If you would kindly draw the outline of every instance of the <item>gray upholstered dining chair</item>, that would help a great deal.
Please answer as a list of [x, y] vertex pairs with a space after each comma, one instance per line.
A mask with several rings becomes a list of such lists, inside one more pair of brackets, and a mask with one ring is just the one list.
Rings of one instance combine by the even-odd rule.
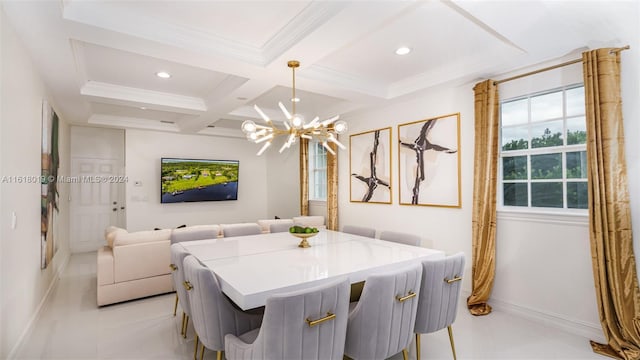
[[385, 359], [402, 351], [404, 359], [408, 359], [407, 348], [412, 341], [419, 297], [422, 272], [422, 266], [418, 263], [400, 267], [392, 271], [369, 276], [366, 280], [362, 294], [359, 301], [350, 305], [350, 310], [345, 349], [345, 355], [353, 359]]
[[342, 230], [342, 232], [357, 235], [373, 238], [375, 238], [375, 229], [364, 227], [349, 225], [345, 225]]
[[261, 227], [256, 223], [241, 223], [237, 224], [223, 224], [222, 227], [223, 236], [226, 237], [253, 235], [261, 234], [262, 232]]
[[448, 329], [450, 342], [454, 359], [457, 359], [451, 326], [456, 318], [459, 296], [462, 285], [462, 277], [464, 270], [465, 258], [463, 253], [458, 253], [444, 258], [423, 261], [423, 273], [421, 291], [421, 296], [418, 302], [418, 311], [415, 324], [417, 359], [420, 360], [420, 334], [431, 333], [446, 328]]
[[219, 232], [219, 225], [196, 225], [183, 228], [173, 229], [170, 238], [171, 244], [182, 242], [199, 240], [212, 239], [217, 239]]
[[336, 281], [316, 287], [283, 294], [275, 295], [267, 299], [263, 323], [260, 328], [239, 336], [233, 335], [225, 335], [225, 354], [228, 359], [332, 359], [342, 359], [344, 347], [349, 303], [349, 284], [347, 279], [340, 281]]
[[214, 273], [203, 265], [194, 257], [190, 255], [184, 259], [185, 282], [183, 284], [189, 293], [189, 299], [191, 308], [193, 325], [196, 332], [195, 347], [196, 356], [198, 349], [198, 340], [202, 343], [201, 360], [204, 355], [205, 347], [211, 350], [217, 351], [217, 359], [221, 360], [224, 347], [224, 335], [229, 334], [241, 334], [259, 327], [262, 321], [262, 314], [256, 314], [244, 312], [236, 308], [221, 291], [218, 281]]
[[288, 232], [290, 227], [294, 226], [294, 223], [292, 219], [290, 222], [282, 222], [271, 224], [269, 228], [269, 232], [271, 233], [284, 232]]
[[399, 232], [389, 231], [382, 231], [380, 235], [380, 239], [383, 240], [415, 246], [420, 246], [421, 238], [417, 235]]
[[171, 263], [170, 265], [173, 284], [176, 291], [176, 298], [174, 308], [174, 317], [176, 314], [178, 302], [179, 302], [183, 312], [181, 327], [181, 335], [186, 339], [188, 322], [191, 315], [190, 305], [187, 292], [183, 287], [184, 277], [183, 259], [190, 254], [179, 244], [172, 244], [170, 248]]

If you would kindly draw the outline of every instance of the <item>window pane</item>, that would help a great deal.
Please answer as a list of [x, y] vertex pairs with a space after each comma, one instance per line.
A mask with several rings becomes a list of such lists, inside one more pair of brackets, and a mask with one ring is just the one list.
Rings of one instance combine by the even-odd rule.
[[567, 182], [567, 207], [571, 208], [588, 209], [588, 195], [587, 182]]
[[514, 157], [503, 157], [502, 161], [503, 163], [503, 180], [527, 180], [527, 156], [516, 156]]
[[506, 206], [523, 206], [527, 208], [528, 204], [527, 183], [503, 183], [503, 204]]
[[563, 117], [563, 103], [562, 92], [556, 92], [537, 96], [531, 98], [531, 121], [537, 121]]
[[585, 100], [584, 87], [580, 87], [572, 89], [566, 91], [566, 102], [567, 116], [581, 115], [585, 113]]
[[517, 127], [502, 128], [502, 151], [528, 149], [528, 130], [526, 126], [515, 126]]
[[524, 124], [528, 122], [528, 116], [527, 99], [520, 100], [512, 101], [502, 103], [501, 108], [501, 122], [502, 126], [506, 126], [520, 124]]
[[535, 125], [531, 127], [532, 136], [531, 143], [532, 148], [537, 148], [555, 146], [563, 146], [563, 135], [562, 137], [563, 129], [562, 120], [557, 120], [559, 121], [546, 122], [542, 124]]
[[578, 117], [576, 118], [567, 119], [567, 145], [584, 144], [586, 143], [586, 126], [585, 117]]
[[553, 153], [554, 154], [531, 155], [531, 179], [562, 179], [562, 153]]
[[574, 178], [587, 179], [587, 162], [586, 151], [582, 151], [578, 152], [566, 152], [566, 177], [569, 179], [576, 179]]
[[537, 183], [531, 183], [531, 187], [532, 207], [542, 207], [563, 208], [563, 191], [561, 182], [539, 182]]

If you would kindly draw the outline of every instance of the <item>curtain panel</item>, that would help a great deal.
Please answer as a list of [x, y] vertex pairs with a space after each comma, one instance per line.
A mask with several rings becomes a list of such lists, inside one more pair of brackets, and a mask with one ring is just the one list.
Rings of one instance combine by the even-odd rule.
[[308, 166], [309, 162], [308, 143], [308, 139], [300, 138], [299, 155], [300, 197], [300, 215], [305, 216], [309, 215], [309, 206], [308, 183]]
[[338, 152], [337, 145], [331, 142], [329, 145], [336, 155], [327, 154], [327, 200], [326, 204], [327, 208], [327, 229], [338, 231]]
[[491, 293], [495, 277], [496, 229], [496, 196], [499, 136], [499, 99], [498, 88], [493, 80], [487, 80], [477, 84], [474, 88], [475, 96], [475, 133], [472, 229], [472, 291], [467, 300], [467, 306], [472, 315], [488, 315], [491, 311], [491, 306], [487, 303]]
[[590, 239], [595, 287], [600, 320], [607, 344], [591, 343], [594, 351], [603, 355], [624, 359], [640, 359], [640, 296], [633, 245], [626, 166], [624, 148], [624, 135], [620, 86], [620, 53], [611, 49], [598, 49], [583, 53], [583, 63], [586, 107], [589, 219]]

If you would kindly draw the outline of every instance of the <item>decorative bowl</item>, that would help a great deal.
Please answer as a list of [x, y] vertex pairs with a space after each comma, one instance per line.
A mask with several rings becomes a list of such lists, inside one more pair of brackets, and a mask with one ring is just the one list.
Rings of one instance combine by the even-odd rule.
[[305, 248], [312, 246], [308, 243], [307, 239], [314, 236], [318, 234], [319, 233], [289, 233], [292, 235], [296, 237], [301, 239], [301, 241], [298, 245], [298, 247]]

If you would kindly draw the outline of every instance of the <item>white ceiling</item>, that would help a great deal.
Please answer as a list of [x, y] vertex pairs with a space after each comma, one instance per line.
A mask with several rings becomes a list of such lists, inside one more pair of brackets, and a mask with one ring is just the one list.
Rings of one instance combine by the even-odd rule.
[[[339, 114], [348, 120], [350, 112], [396, 99], [447, 83], [471, 82], [562, 57], [582, 49], [626, 45], [625, 41], [638, 36], [638, 2], [634, 1], [288, 1], [65, 1], [3, 1], [2, 6], [10, 22], [24, 42], [52, 94], [58, 112], [71, 123], [227, 136], [242, 136], [239, 127], [243, 120], [259, 118], [252, 105], [257, 104], [275, 119], [284, 119], [276, 104], [281, 100], [290, 108], [292, 72], [286, 66], [287, 60], [301, 60], [301, 66], [296, 72], [297, 110], [308, 119]], [[402, 44], [414, 50], [407, 56], [396, 56], [393, 51]], [[155, 75], [159, 70], [172, 73], [171, 79], [160, 79]]]

